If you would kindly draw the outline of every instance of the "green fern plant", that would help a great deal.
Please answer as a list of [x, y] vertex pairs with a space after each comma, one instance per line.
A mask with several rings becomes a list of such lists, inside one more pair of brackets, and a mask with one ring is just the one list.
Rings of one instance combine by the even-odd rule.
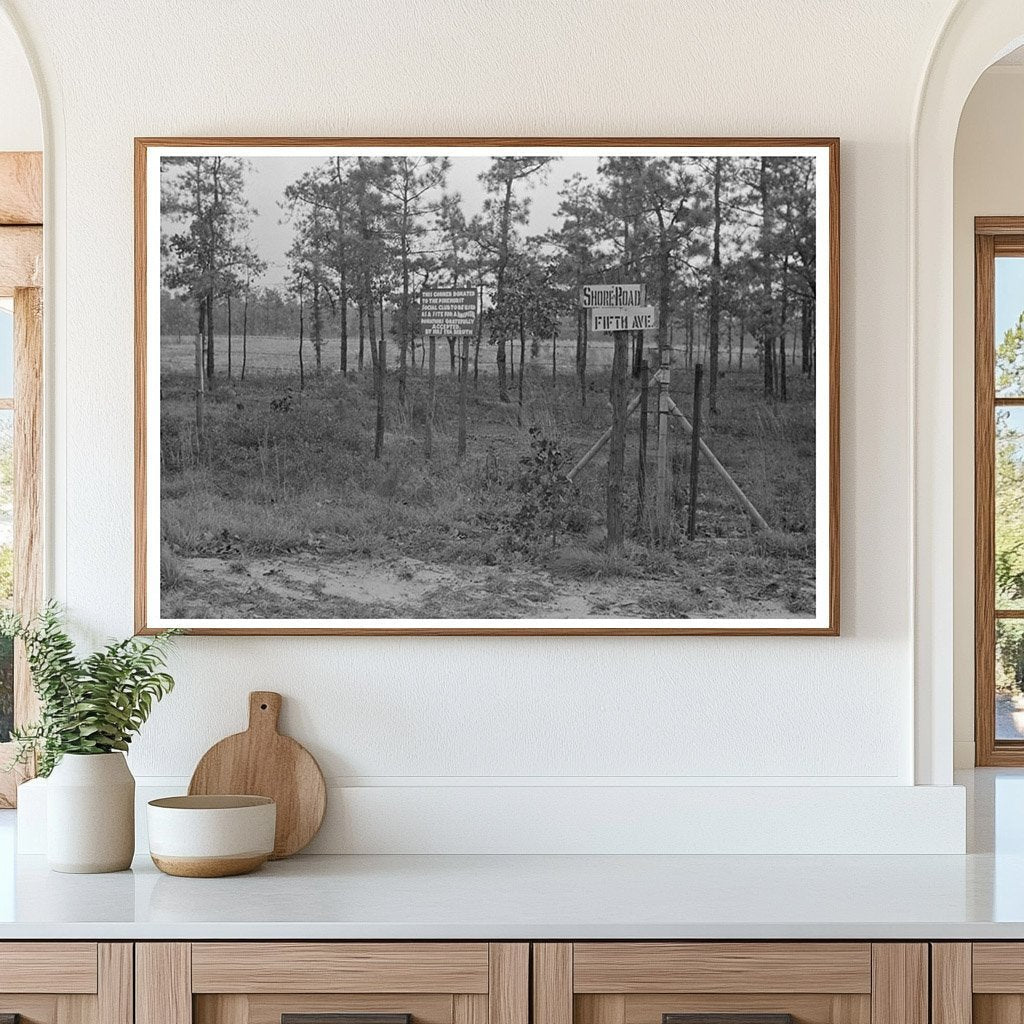
[[65, 754], [97, 754], [127, 750], [132, 738], [150, 716], [154, 703], [173, 690], [174, 679], [163, 670], [170, 641], [179, 630], [171, 630], [151, 638], [134, 637], [113, 642], [81, 659], [76, 655], [73, 642], [63, 625], [58, 605], [50, 602], [37, 618], [26, 623], [12, 611], [0, 612], [0, 635], [23, 641], [34, 690], [39, 697], [41, 712], [37, 722], [11, 732], [17, 753], [11, 767], [37, 755], [37, 774], [48, 777]]

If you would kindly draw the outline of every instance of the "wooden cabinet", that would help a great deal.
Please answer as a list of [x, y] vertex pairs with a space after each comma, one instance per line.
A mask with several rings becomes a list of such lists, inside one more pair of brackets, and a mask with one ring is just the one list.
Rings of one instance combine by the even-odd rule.
[[533, 946], [533, 1024], [790, 1024], [885, 1024], [929, 1024], [929, 950], [924, 943], [651, 942], [539, 943]]
[[136, 1024], [404, 1024], [407, 1014], [410, 1024], [529, 1024], [529, 944], [523, 943], [447, 942], [356, 943], [260, 942], [214, 942], [210, 943], [140, 943], [136, 948]]
[[20, 1014], [22, 1024], [1022, 1024], [1024, 1020], [1024, 943], [718, 942], [230, 942], [112, 942], [0, 942], [0, 1024], [6, 1015]]
[[937, 943], [932, 945], [933, 1011], [934, 1024], [1018, 1024], [1024, 1020], [1024, 942], [978, 942], [974, 943]]
[[132, 1024], [132, 943], [59, 942], [0, 942], [0, 1018], [12, 1018], [24, 1024]]

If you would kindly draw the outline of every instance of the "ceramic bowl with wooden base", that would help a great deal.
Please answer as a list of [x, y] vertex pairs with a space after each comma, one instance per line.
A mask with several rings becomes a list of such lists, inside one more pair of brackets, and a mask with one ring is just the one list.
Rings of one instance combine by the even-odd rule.
[[187, 877], [224, 877], [248, 873], [260, 867], [272, 855], [275, 840], [276, 803], [268, 797], [245, 795], [204, 795], [161, 798], [149, 802], [147, 810], [150, 850], [153, 863], [166, 874]]

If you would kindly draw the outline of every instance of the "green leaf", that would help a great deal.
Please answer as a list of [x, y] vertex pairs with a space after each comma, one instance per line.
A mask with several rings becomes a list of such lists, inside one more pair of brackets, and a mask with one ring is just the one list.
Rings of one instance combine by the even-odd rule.
[[158, 701], [173, 689], [174, 680], [163, 670], [172, 639], [182, 631], [176, 629], [149, 639], [131, 638], [113, 642], [79, 660], [74, 645], [63, 624], [59, 607], [51, 601], [34, 621], [26, 623], [11, 611], [0, 611], [0, 636], [13, 637], [23, 642], [34, 689], [40, 700], [40, 720], [11, 732], [16, 754], [8, 769], [24, 762], [35, 752], [39, 774], [47, 777], [66, 752], [88, 754], [127, 750], [132, 737], [150, 716], [154, 697]]

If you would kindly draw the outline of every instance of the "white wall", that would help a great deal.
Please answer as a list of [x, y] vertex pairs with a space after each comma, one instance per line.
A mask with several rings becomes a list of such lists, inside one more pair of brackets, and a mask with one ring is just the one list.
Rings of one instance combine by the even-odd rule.
[[954, 680], [955, 736], [957, 765], [965, 768], [974, 764], [974, 630], [973, 626], [974, 528], [974, 217], [986, 215], [1024, 215], [1024, 183], [1020, 174], [1024, 163], [1024, 65], [1006, 65], [991, 68], [980, 77], [964, 108], [957, 136], [954, 169], [955, 208], [954, 233], [955, 256], [954, 273], [954, 493], [955, 497]]
[[132, 136], [139, 135], [639, 134], [838, 135], [843, 141], [842, 402], [842, 638], [483, 639], [195, 638], [180, 641], [173, 667], [180, 685], [132, 751], [139, 775], [180, 780], [211, 741], [240, 725], [249, 688], [280, 688], [289, 700], [284, 725], [310, 745], [330, 778], [376, 790], [414, 783], [449, 793], [486, 783], [533, 785], [637, 782], [684, 785], [908, 786], [913, 780], [913, 688], [908, 155], [916, 90], [947, 5], [941, 0], [910, 4], [724, 0], [700, 8], [668, 1], [463, 5], [450, 0], [290, 4], [287, 20], [272, 0], [142, 5], [131, 2], [4, 0], [40, 61], [53, 117], [49, 218], [48, 312], [52, 336], [53, 588], [88, 639], [130, 631], [132, 624]]
[[25, 51], [13, 28], [6, 19], [0, 16], [0, 151], [37, 151], [42, 149], [42, 125], [36, 88]]

